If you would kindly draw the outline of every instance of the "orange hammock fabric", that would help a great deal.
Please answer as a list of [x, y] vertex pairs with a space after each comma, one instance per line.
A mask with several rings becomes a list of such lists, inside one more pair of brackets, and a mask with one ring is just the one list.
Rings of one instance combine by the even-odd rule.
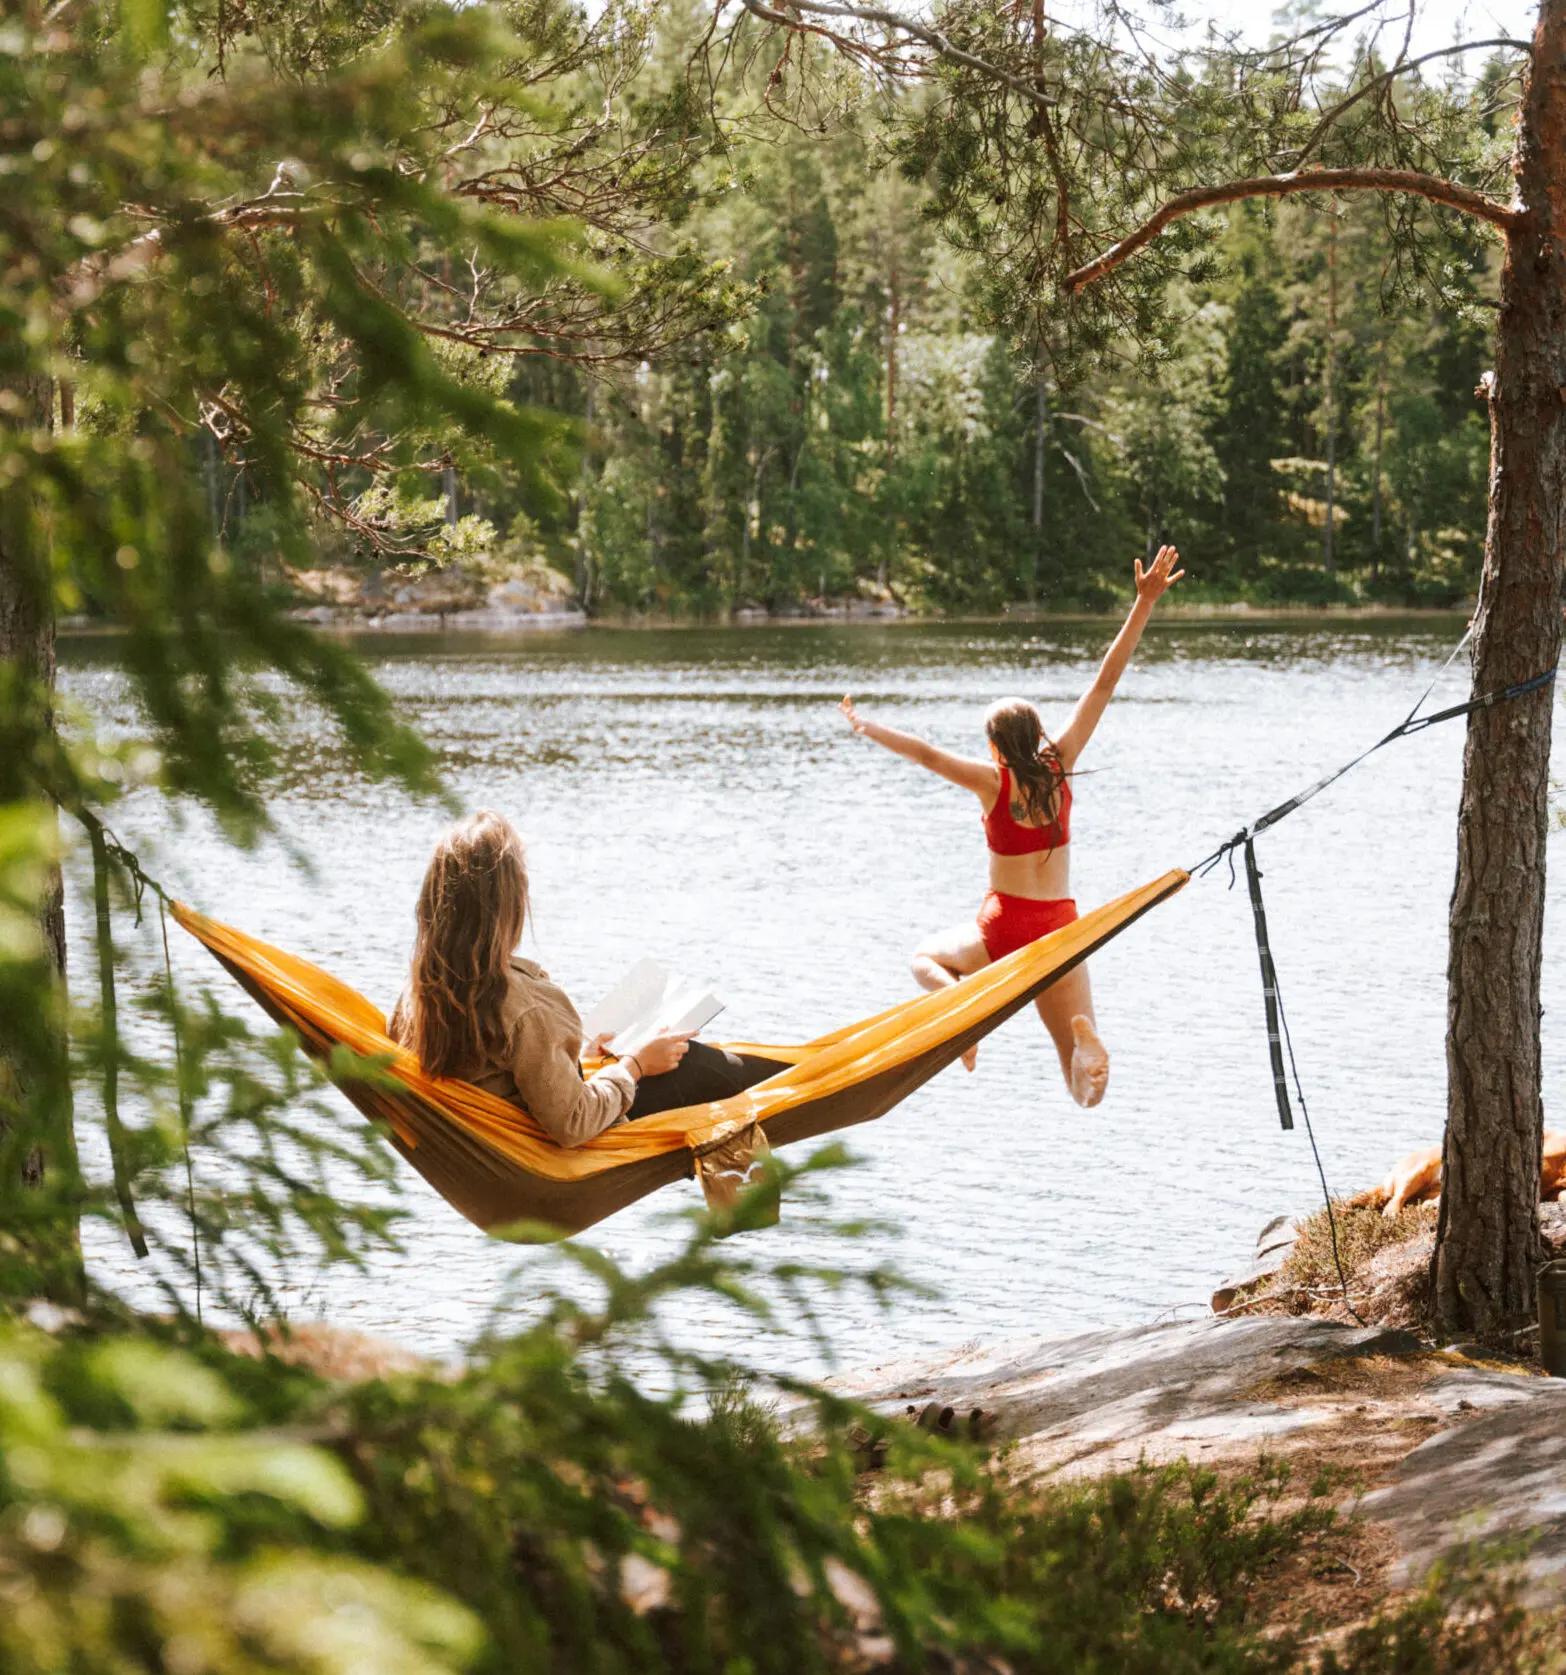
[[486, 1231], [538, 1237], [541, 1224], [560, 1236], [583, 1230], [669, 1182], [696, 1174], [737, 1135], [759, 1136], [757, 1148], [791, 1143], [881, 1116], [1151, 908], [1183, 887], [1189, 874], [1175, 869], [939, 992], [919, 996], [802, 1045], [723, 1042], [730, 1049], [780, 1060], [785, 1069], [727, 1100], [672, 1110], [615, 1127], [579, 1148], [559, 1148], [523, 1109], [465, 1082], [427, 1076], [413, 1056], [387, 1037], [385, 1016], [363, 996], [317, 967], [175, 903], [176, 920], [202, 942], [275, 1021], [294, 1030], [311, 1055], [326, 1061], [337, 1047], [385, 1064], [387, 1074], [337, 1076], [338, 1084], [365, 1116], [385, 1125], [397, 1150], [456, 1209]]

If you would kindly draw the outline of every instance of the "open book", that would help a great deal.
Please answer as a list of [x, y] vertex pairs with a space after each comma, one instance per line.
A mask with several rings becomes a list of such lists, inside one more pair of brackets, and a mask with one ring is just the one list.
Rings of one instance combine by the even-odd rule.
[[701, 1029], [724, 1008], [724, 1002], [692, 981], [673, 973], [652, 959], [645, 958], [637, 962], [619, 983], [583, 1016], [584, 1041], [590, 1041], [600, 1035], [610, 1035], [609, 1049], [620, 1057], [634, 1052], [662, 1029], [691, 1034]]

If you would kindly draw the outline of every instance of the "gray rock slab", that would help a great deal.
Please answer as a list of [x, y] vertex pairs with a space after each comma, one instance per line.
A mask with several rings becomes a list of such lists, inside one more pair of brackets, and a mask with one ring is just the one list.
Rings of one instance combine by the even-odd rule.
[[1363, 1498], [1365, 1516], [1389, 1522], [1397, 1534], [1400, 1554], [1395, 1581], [1417, 1582], [1442, 1555], [1465, 1542], [1518, 1540], [1528, 1545], [1529, 1592], [1536, 1602], [1558, 1601], [1566, 1591], [1566, 1380], [1513, 1377], [1508, 1390], [1460, 1375], [1439, 1387], [1465, 1389], [1478, 1408], [1480, 1391], [1510, 1396], [1467, 1422], [1442, 1430], [1414, 1449], [1395, 1469], [1393, 1483]]
[[1421, 1393], [1420, 1403], [1443, 1415], [1456, 1415], [1471, 1411], [1513, 1406], [1539, 1398], [1548, 1399], [1546, 1392], [1557, 1382], [1519, 1373], [1494, 1371], [1481, 1367], [1458, 1370], [1429, 1384]]
[[1211, 1295], [1210, 1304], [1214, 1313], [1222, 1313], [1232, 1306], [1240, 1294], [1259, 1281], [1278, 1272], [1291, 1254], [1298, 1237], [1298, 1225], [1293, 1217], [1280, 1215], [1271, 1219], [1260, 1232], [1253, 1251], [1244, 1267], [1221, 1282]]
[[[996, 1437], [1016, 1441], [1018, 1469], [1044, 1474], [1101, 1472], [1149, 1459], [1241, 1460], [1312, 1441], [1312, 1428], [1340, 1425], [1367, 1467], [1390, 1470], [1392, 1482], [1359, 1501], [1364, 1515], [1391, 1526], [1399, 1547], [1398, 1583], [1416, 1582], [1439, 1556], [1472, 1540], [1517, 1539], [1533, 1542], [1527, 1562], [1532, 1593], [1538, 1601], [1566, 1599], [1566, 1382], [1488, 1366], [1429, 1363], [1427, 1346], [1407, 1332], [1381, 1328], [1357, 1329], [1311, 1317], [1176, 1322], [959, 1349], [937, 1359], [874, 1367], [831, 1381], [844, 1394], [893, 1414], [934, 1400], [964, 1413], [978, 1406], [992, 1415]], [[1383, 1397], [1309, 1372], [1338, 1357], [1417, 1357], [1431, 1366], [1431, 1380]], [[1442, 1428], [1408, 1451], [1409, 1426]]]
[[1247, 1394], [1266, 1381], [1337, 1356], [1418, 1354], [1422, 1346], [1410, 1334], [1373, 1327], [1361, 1329], [1312, 1318], [1263, 1317], [1236, 1321], [1203, 1320], [1165, 1323], [959, 1351], [939, 1363], [891, 1365], [833, 1380], [835, 1388], [869, 1405], [900, 1411], [899, 1404], [937, 1400], [962, 1412], [977, 1406], [992, 1414], [997, 1437], [1066, 1444], [1065, 1457], [1076, 1457], [1121, 1444], [1136, 1447], [1191, 1439], [1255, 1444], [1331, 1417], [1328, 1410], [1253, 1398]]

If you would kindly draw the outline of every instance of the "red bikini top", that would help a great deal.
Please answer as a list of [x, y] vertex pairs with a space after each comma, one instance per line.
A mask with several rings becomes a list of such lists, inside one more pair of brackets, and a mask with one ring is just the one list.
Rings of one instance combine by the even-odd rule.
[[1002, 765], [1000, 769], [1000, 789], [995, 804], [983, 820], [988, 847], [992, 853], [1009, 856], [1049, 851], [1066, 846], [1070, 840], [1070, 816], [1072, 792], [1069, 780], [1062, 779], [1057, 814], [1047, 825], [1035, 827], [1018, 822], [1011, 813], [1011, 779], [1008, 769]]

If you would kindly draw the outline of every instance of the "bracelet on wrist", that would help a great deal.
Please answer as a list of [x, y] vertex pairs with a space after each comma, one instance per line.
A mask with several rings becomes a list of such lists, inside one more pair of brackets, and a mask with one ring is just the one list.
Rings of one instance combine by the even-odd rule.
[[625, 1061], [635, 1066], [637, 1079], [640, 1080], [645, 1076], [645, 1071], [639, 1058], [635, 1053], [627, 1055]]

